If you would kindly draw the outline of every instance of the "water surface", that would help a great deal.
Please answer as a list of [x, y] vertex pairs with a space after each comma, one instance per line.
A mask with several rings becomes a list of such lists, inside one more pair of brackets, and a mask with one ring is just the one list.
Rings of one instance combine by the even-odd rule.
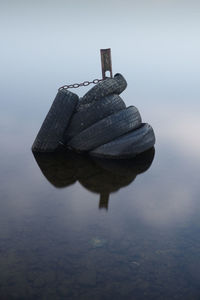
[[[1, 256], [0, 287], [2, 299], [195, 299], [199, 299], [200, 257], [199, 217], [200, 213], [199, 198], [199, 157], [196, 152], [195, 143], [190, 149], [178, 135], [174, 138], [175, 132], [165, 132], [163, 122], [159, 121], [160, 127], [154, 126], [157, 139], [156, 147], [141, 158], [119, 164], [77, 155], [65, 152], [58, 154], [38, 155], [34, 157], [30, 149], [36, 130], [25, 118], [20, 118], [13, 128], [6, 127], [2, 136], [3, 143], [1, 153], [1, 175], [0, 246]], [[193, 123], [189, 123], [188, 128], [192, 130]]]

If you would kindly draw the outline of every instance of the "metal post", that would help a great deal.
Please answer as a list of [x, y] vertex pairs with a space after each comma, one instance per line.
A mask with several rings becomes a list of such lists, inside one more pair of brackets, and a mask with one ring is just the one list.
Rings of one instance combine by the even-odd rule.
[[102, 75], [102, 78], [105, 79], [109, 76], [106, 76], [106, 71], [109, 71], [110, 72], [110, 77], [112, 78], [112, 70], [111, 53], [111, 49], [109, 48], [107, 49], [102, 49], [100, 50], [101, 56]]

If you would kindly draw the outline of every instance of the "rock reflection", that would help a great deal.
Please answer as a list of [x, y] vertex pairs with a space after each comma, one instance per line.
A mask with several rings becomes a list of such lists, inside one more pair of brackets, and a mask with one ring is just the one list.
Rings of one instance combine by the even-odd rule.
[[51, 153], [35, 153], [33, 154], [43, 174], [51, 184], [58, 188], [68, 187], [78, 181], [83, 187], [92, 192], [100, 194], [99, 209], [103, 208], [108, 209], [109, 198], [110, 194], [117, 191], [121, 188], [129, 185], [135, 179], [137, 175], [146, 171], [150, 167], [153, 160], [154, 159], [155, 149], [153, 148], [132, 159], [124, 160], [112, 160], [96, 158], [92, 158], [88, 156], [76, 154], [76, 153], [68, 151]]

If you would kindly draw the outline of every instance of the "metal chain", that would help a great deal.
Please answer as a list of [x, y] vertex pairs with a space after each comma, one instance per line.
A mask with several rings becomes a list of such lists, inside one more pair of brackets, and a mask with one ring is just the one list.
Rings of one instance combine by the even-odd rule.
[[84, 81], [83, 83], [79, 83], [71, 84], [62, 86], [57, 90], [61, 90], [71, 88], [77, 88], [83, 86], [89, 86], [87, 85], [94, 83], [92, 84], [96, 84], [104, 80], [102, 79], [94, 79], [94, 80], [90, 82], [91, 81]]
[[110, 72], [110, 76], [112, 79], [112, 71], [111, 54], [111, 50], [110, 48], [108, 49], [100, 49], [101, 57], [102, 75], [103, 79], [95, 79], [92, 81], [85, 81], [82, 83], [78, 83], [66, 85], [61, 86], [58, 90], [60, 91], [60, 90], [72, 88], [77, 88], [83, 86], [87, 86], [93, 83], [94, 84], [96, 84], [102, 81], [107, 78], [106, 75], [106, 71], [108, 71]]

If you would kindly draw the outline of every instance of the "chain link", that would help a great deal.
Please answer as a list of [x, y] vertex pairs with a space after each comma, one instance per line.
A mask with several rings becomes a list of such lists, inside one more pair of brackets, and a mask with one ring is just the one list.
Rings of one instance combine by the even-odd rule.
[[71, 84], [62, 86], [57, 90], [60, 90], [72, 88], [77, 88], [83, 86], [87, 86], [93, 83], [94, 84], [96, 84], [104, 80], [102, 79], [95, 79], [92, 81], [84, 81], [83, 83], [79, 83]]

